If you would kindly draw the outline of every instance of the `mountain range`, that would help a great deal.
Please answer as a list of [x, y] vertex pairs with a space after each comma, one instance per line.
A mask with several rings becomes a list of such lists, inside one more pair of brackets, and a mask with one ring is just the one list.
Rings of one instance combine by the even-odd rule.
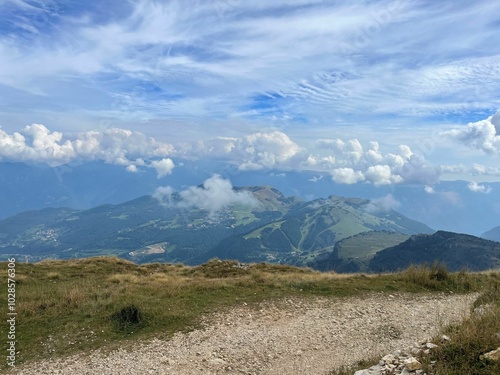
[[152, 195], [158, 187], [167, 185], [178, 191], [196, 185], [210, 177], [214, 172], [231, 181], [235, 186], [266, 185], [275, 187], [288, 196], [297, 196], [306, 201], [333, 196], [360, 197], [373, 200], [438, 230], [442, 230], [479, 235], [500, 224], [500, 183], [483, 183], [475, 186], [466, 181], [441, 181], [433, 186], [409, 184], [374, 185], [365, 183], [341, 184], [333, 182], [330, 175], [325, 172], [261, 170], [240, 170], [235, 166], [211, 161], [174, 159], [176, 165], [171, 174], [159, 178], [153, 169], [145, 168], [133, 173], [128, 172], [121, 166], [106, 164], [102, 162], [90, 162], [82, 164], [70, 164], [53, 167], [42, 165], [0, 162], [0, 220], [24, 211], [53, 207], [70, 207], [74, 209], [88, 209], [104, 204], [118, 204], [146, 195]]
[[163, 261], [199, 264], [213, 257], [238, 259], [242, 261], [265, 261], [304, 265], [322, 254], [332, 251], [338, 241], [365, 232], [384, 231], [388, 236], [394, 233], [405, 235], [421, 233], [433, 233], [432, 229], [393, 210], [376, 204], [366, 199], [332, 196], [326, 199], [318, 199], [306, 202], [296, 197], [285, 197], [279, 190], [269, 187], [234, 188], [234, 194], [246, 194], [256, 201], [253, 205], [238, 202], [212, 212], [196, 207], [185, 205], [181, 194], [174, 192], [168, 205], [151, 196], [145, 196], [117, 205], [105, 204], [86, 210], [63, 208], [49, 208], [21, 213], [0, 221], [0, 253], [20, 255], [32, 260], [81, 257], [97, 255], [115, 255], [139, 262]]
[[[443, 261], [451, 270], [466, 268], [475, 270], [500, 267], [500, 243], [469, 235], [442, 231], [436, 232], [425, 224], [411, 219], [373, 200], [335, 196], [306, 201], [294, 196], [287, 197], [278, 190], [268, 186], [235, 188], [229, 192], [239, 199], [212, 210], [204, 201], [188, 206], [185, 193], [169, 193], [167, 200], [151, 196], [144, 196], [119, 204], [104, 204], [90, 209], [50, 208], [23, 212], [0, 221], [0, 258], [15, 255], [30, 261], [49, 259], [63, 259], [101, 255], [115, 255], [138, 263], [153, 262], [180, 262], [192, 265], [203, 263], [213, 258], [234, 259], [243, 262], [261, 262], [282, 263], [340, 272], [377, 272], [394, 271], [414, 263], [431, 263], [435, 260]], [[190, 193], [207, 193], [206, 186], [199, 186]], [[493, 236], [499, 232], [496, 228], [486, 234]], [[218, 199], [211, 190], [214, 201]]]

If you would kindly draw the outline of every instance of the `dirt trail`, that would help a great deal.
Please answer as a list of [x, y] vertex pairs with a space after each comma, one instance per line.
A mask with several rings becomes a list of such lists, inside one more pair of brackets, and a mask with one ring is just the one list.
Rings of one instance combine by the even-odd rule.
[[133, 351], [118, 350], [107, 354], [96, 351], [88, 355], [34, 363], [18, 369], [13, 373], [30, 375], [53, 374], [97, 374], [108, 375], [149, 374], [184, 375], [231, 374], [265, 374], [269, 375], [286, 374], [326, 374], [334, 367], [351, 363], [376, 354], [385, 354], [398, 349], [404, 349], [436, 333], [443, 324], [462, 319], [467, 315], [475, 295], [442, 294], [438, 295], [384, 294], [372, 294], [367, 296], [347, 298], [315, 298], [305, 299], [293, 298], [262, 303], [257, 306], [239, 305], [227, 311], [208, 315], [204, 320], [204, 329], [177, 334], [169, 341], [154, 340], [137, 344]]

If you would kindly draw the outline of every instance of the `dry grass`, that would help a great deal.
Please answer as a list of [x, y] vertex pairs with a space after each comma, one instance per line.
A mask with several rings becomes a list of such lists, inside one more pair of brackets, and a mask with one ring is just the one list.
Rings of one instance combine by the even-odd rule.
[[[46, 261], [35, 264], [17, 263], [16, 271], [18, 283], [16, 288], [18, 317], [17, 334], [19, 353], [18, 362], [58, 356], [104, 347], [122, 346], [134, 340], [154, 337], [167, 338], [175, 332], [192, 329], [198, 325], [202, 314], [243, 302], [255, 303], [263, 300], [295, 295], [302, 296], [342, 296], [357, 295], [367, 292], [422, 292], [445, 291], [463, 292], [480, 288], [493, 276], [486, 274], [456, 274], [446, 273], [445, 277], [435, 277], [435, 271], [414, 268], [402, 273], [382, 275], [338, 275], [334, 273], [320, 273], [310, 269], [266, 264], [241, 265], [236, 262], [213, 260], [198, 267], [187, 267], [182, 265], [158, 264], [139, 265], [117, 258], [98, 257], [86, 259], [63, 261]], [[133, 329], [121, 329], [115, 318], [128, 315], [120, 312], [137, 310], [141, 322]], [[7, 276], [7, 266], [3, 263], [0, 267], [0, 275], [5, 281]], [[7, 325], [0, 325], [0, 337], [6, 337]], [[6, 295], [1, 294], [0, 306], [7, 306]], [[96, 332], [91, 336], [82, 333], [90, 331]]]
[[[437, 375], [459, 374], [482, 375], [500, 375], [500, 362], [494, 362], [484, 359], [481, 355], [500, 347], [500, 273], [490, 273], [491, 282], [484, 292], [475, 301], [471, 315], [460, 324], [447, 327], [444, 331], [451, 339], [447, 344], [440, 346], [437, 350], [433, 351], [432, 356], [423, 359], [427, 371], [432, 371]], [[431, 361], [437, 361], [433, 366]], [[434, 338], [437, 343], [438, 338]]]

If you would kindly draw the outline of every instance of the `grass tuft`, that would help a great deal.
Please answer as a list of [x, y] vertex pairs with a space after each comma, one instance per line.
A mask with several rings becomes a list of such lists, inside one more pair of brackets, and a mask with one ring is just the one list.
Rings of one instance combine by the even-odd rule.
[[130, 305], [120, 309], [120, 310], [111, 315], [111, 319], [117, 328], [118, 330], [127, 332], [131, 333], [133, 329], [136, 330], [140, 327], [143, 322], [143, 315], [141, 311], [134, 305]]
[[450, 290], [458, 290], [462, 292], [468, 292], [476, 289], [479, 278], [474, 274], [464, 271], [466, 270], [454, 273], [449, 272], [444, 264], [436, 262], [431, 266], [425, 265], [412, 265], [405, 270], [399, 273], [400, 278], [405, 282], [411, 285], [416, 285], [431, 291], [446, 290], [447, 287]]

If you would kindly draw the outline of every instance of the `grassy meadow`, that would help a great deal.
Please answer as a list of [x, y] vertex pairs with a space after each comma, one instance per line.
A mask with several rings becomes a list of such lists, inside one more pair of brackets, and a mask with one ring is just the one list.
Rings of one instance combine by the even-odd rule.
[[[350, 296], [373, 292], [402, 292], [419, 293], [484, 291], [483, 298], [498, 308], [500, 272], [474, 273], [448, 273], [444, 267], [437, 265], [426, 267], [414, 266], [400, 273], [375, 275], [322, 273], [309, 269], [263, 263], [241, 266], [237, 262], [213, 260], [200, 266], [188, 267], [183, 265], [157, 264], [138, 265], [118, 258], [98, 257], [64, 261], [45, 261], [38, 263], [16, 263], [17, 365], [27, 361], [57, 357], [99, 348], [111, 349], [130, 344], [137, 339], [167, 338], [176, 332], [190, 330], [199, 326], [199, 319], [203, 314], [245, 302], [250, 304], [265, 300], [290, 296]], [[498, 315], [492, 323], [486, 314], [472, 323], [464, 337], [483, 340], [486, 328], [470, 334], [477, 324], [488, 327], [494, 323], [490, 337], [484, 344], [490, 351], [500, 326]], [[1, 295], [0, 306], [7, 317], [7, 263], [1, 263], [0, 272], [6, 290]], [[8, 324], [3, 323], [0, 332], [6, 350]], [[461, 334], [461, 327], [450, 328], [450, 337]], [[444, 350], [439, 355], [446, 360], [454, 355]], [[500, 346], [500, 336], [496, 342]]]

